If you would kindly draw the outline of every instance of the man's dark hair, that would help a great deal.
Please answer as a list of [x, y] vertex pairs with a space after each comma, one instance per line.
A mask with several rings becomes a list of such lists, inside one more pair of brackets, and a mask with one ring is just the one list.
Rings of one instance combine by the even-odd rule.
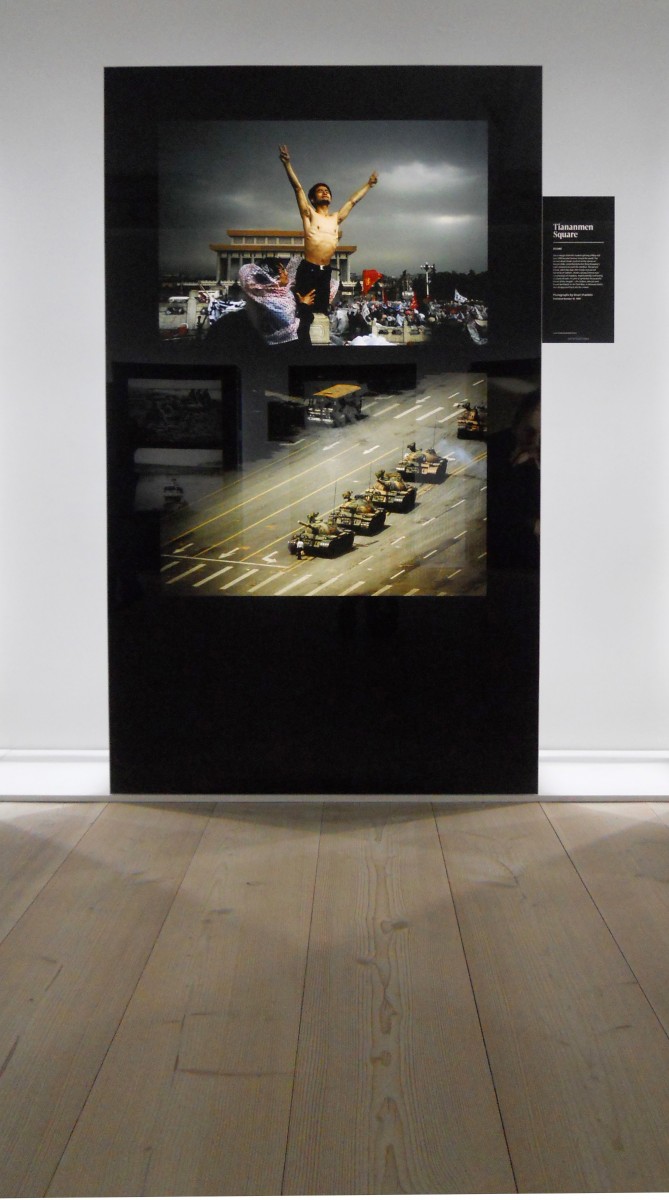
[[275, 257], [268, 257], [261, 260], [257, 265], [271, 275], [277, 278], [283, 265], [279, 259]]
[[313, 206], [315, 198], [315, 193], [317, 188], [322, 187], [326, 187], [330, 193], [330, 197], [332, 197], [331, 189], [328, 184], [322, 181], [318, 181], [311, 188], [308, 193], [308, 200]]

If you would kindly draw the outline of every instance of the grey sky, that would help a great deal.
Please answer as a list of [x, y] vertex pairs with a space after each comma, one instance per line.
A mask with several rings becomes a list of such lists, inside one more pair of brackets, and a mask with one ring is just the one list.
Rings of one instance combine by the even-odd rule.
[[275, 228], [302, 230], [295, 197], [278, 156], [278, 144], [287, 143], [295, 170], [306, 191], [315, 181], [325, 180], [332, 192], [335, 210], [377, 170], [379, 183], [352, 212], [343, 225], [342, 242], [359, 247], [350, 262], [353, 272], [372, 267], [386, 274], [415, 273], [425, 261], [436, 264], [438, 270], [479, 271], [487, 268], [487, 126], [484, 122], [422, 121], [216, 121], [166, 123], [161, 129], [160, 172], [160, 272], [185, 271], [212, 278], [216, 259], [208, 244], [227, 241], [227, 229]]

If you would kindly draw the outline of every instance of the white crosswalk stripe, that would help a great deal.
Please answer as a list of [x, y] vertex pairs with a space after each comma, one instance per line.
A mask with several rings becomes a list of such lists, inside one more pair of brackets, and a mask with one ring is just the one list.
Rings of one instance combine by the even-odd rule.
[[205, 564], [201, 563], [189, 568], [189, 569], [167, 580], [167, 586], [171, 585], [184, 578], [192, 574], [200, 571], [204, 569]]
[[195, 587], [200, 587], [221, 575], [233, 569], [233, 565], [229, 565], [207, 576], [193, 585]]

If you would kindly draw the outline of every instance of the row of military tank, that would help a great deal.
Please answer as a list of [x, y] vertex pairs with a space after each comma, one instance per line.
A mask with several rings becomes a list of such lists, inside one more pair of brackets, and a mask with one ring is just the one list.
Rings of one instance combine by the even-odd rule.
[[387, 512], [408, 512], [415, 506], [418, 481], [439, 483], [446, 479], [448, 460], [438, 454], [434, 448], [423, 450], [410, 443], [402, 460], [393, 471], [377, 470], [374, 482], [363, 493], [353, 495], [350, 490], [343, 493], [343, 503], [323, 516], [313, 511], [290, 536], [288, 547], [290, 554], [304, 553], [313, 556], [334, 557], [352, 548], [355, 533], [373, 535], [384, 529]]

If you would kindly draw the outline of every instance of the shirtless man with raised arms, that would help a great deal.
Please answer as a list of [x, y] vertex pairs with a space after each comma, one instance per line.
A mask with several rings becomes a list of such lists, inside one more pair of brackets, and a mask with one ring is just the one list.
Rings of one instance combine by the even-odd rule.
[[294, 286], [295, 293], [305, 295], [315, 290], [314, 307], [306, 308], [298, 304], [300, 319], [299, 340], [309, 341], [309, 328], [315, 312], [327, 314], [330, 301], [331, 260], [341, 235], [339, 227], [354, 207], [377, 182], [377, 174], [373, 172], [366, 183], [346, 201], [338, 211], [332, 213], [328, 210], [333, 197], [327, 183], [317, 182], [306, 195], [292, 166], [287, 146], [280, 145], [279, 155], [295, 193], [300, 214], [302, 218], [305, 238], [305, 256], [297, 270]]

